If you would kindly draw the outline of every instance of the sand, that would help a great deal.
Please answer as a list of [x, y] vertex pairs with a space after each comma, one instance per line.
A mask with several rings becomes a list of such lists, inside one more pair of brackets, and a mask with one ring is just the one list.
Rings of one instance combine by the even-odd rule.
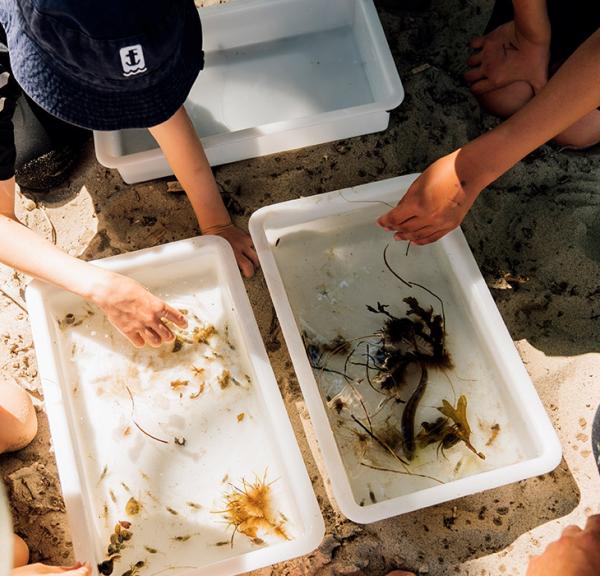
[[[261, 273], [245, 283], [326, 520], [327, 534], [320, 548], [309, 556], [257, 572], [261, 575], [384, 575], [390, 568], [403, 567], [434, 576], [452, 574], [471, 576], [524, 575], [528, 555], [540, 553], [568, 524], [581, 524], [587, 515], [600, 512], [600, 480], [592, 457], [589, 437], [594, 410], [600, 399], [600, 192], [600, 157], [598, 150], [571, 152], [549, 145], [535, 152], [482, 194], [462, 226], [466, 237], [564, 447], [564, 462], [550, 474], [367, 526], [358, 526], [344, 519], [328, 498], [323, 479], [309, 449], [304, 428], [302, 399]], [[392, 0], [375, 1], [407, 92], [403, 105], [393, 112], [387, 132], [216, 168], [216, 178], [237, 223], [244, 226], [253, 210], [266, 204], [422, 170], [428, 163], [495, 125], [497, 121], [481, 112], [462, 81], [469, 37], [483, 29], [490, 7], [490, 1], [432, 0], [430, 11], [408, 11]], [[23, 192], [19, 197], [19, 213], [30, 226], [46, 236], [71, 253], [88, 260], [197, 235], [198, 230], [185, 195], [166, 193], [166, 181], [127, 186], [116, 173], [97, 165], [90, 144], [82, 163], [67, 183], [46, 195]], [[0, 293], [0, 369], [2, 378], [14, 378], [35, 397], [41, 432], [27, 449], [0, 458], [0, 474], [9, 490], [17, 531], [30, 543], [33, 560], [64, 564], [72, 559], [69, 532], [55, 467], [26, 313], [13, 300], [21, 304], [26, 279], [3, 266], [0, 271]]]

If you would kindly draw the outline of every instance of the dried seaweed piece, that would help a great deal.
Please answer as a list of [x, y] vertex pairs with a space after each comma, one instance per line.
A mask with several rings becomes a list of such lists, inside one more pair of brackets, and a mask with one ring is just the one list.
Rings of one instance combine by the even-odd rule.
[[218, 376], [217, 381], [221, 389], [225, 389], [229, 386], [232, 381], [232, 379], [231, 372], [226, 369]]
[[266, 483], [266, 473], [262, 480], [258, 479], [253, 483], [249, 483], [243, 478], [241, 488], [232, 486], [230, 491], [225, 494], [226, 509], [217, 513], [223, 514], [226, 520], [234, 529], [231, 540], [232, 546], [235, 533], [239, 532], [245, 535], [251, 540], [257, 539], [259, 532], [273, 535], [286, 540], [290, 540], [285, 530], [285, 520], [274, 510], [271, 495], [270, 483]]
[[135, 401], [132, 393], [129, 387], [126, 385], [126, 389], [129, 395], [131, 403], [131, 416], [133, 423], [143, 434], [156, 441], [166, 444], [168, 444], [168, 441], [162, 439], [154, 436], [145, 430], [138, 424], [134, 418], [135, 408]]
[[170, 384], [171, 389], [175, 391], [188, 386], [189, 382], [188, 380], [184, 380], [179, 379], [172, 381]]
[[452, 442], [456, 438], [463, 442], [473, 453], [483, 460], [485, 459], [485, 455], [474, 448], [470, 441], [471, 429], [467, 417], [467, 400], [466, 396], [462, 395], [458, 399], [456, 408], [451, 405], [447, 400], [443, 400], [443, 406], [437, 409], [444, 415], [455, 423], [451, 426], [447, 427], [447, 435], [442, 442], [442, 449], [448, 448], [448, 442]]
[[175, 338], [172, 349], [172, 353], [176, 353], [180, 351], [183, 347], [184, 342], [181, 336], [177, 335]]
[[105, 576], [110, 576], [114, 569], [114, 561], [116, 557], [110, 558], [104, 561], [97, 565], [98, 570], [101, 575]]
[[218, 333], [215, 327], [211, 324], [206, 324], [205, 326], [199, 327], [194, 328], [192, 335], [193, 341], [199, 344], [204, 344], [208, 345], [210, 339]]
[[194, 393], [190, 394], [190, 399], [195, 399], [197, 398], [204, 392], [205, 388], [205, 382], [201, 382], [199, 385], [198, 391]]

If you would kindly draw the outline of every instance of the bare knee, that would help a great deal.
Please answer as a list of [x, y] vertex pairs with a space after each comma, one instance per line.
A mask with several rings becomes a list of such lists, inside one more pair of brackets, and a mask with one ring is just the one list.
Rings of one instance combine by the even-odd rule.
[[533, 98], [534, 93], [529, 83], [519, 81], [506, 86], [480, 95], [476, 95], [481, 107], [489, 113], [504, 118], [511, 116]]
[[575, 126], [576, 127], [571, 127], [559, 134], [553, 139], [555, 143], [563, 147], [574, 149], [584, 149], [592, 146], [600, 142], [600, 132], [593, 132], [584, 128]]

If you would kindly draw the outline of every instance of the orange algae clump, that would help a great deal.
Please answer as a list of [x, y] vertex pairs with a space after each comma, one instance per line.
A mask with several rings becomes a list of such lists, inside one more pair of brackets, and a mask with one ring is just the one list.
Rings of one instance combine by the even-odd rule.
[[285, 517], [273, 509], [270, 484], [265, 483], [266, 477], [251, 484], [242, 479], [243, 486], [241, 489], [233, 486], [231, 491], [225, 495], [226, 509], [222, 511], [228, 523], [235, 528], [234, 534], [240, 532], [255, 542], [259, 533], [273, 535], [286, 540], [290, 540], [284, 528], [285, 522]]

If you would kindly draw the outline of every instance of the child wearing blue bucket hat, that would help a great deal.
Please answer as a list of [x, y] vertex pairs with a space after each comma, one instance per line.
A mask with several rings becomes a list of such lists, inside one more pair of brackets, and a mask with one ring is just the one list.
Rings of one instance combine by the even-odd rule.
[[92, 130], [111, 130], [147, 127], [160, 146], [188, 196], [203, 234], [218, 234], [230, 242], [243, 275], [251, 276], [258, 265], [257, 255], [248, 234], [234, 226], [224, 205], [202, 147], [183, 104], [203, 64], [201, 22], [193, 0], [129, 0], [125, 2], [106, 0], [100, 4], [86, 0], [0, 0], [0, 21], [6, 32], [10, 69], [0, 61], [0, 262], [82, 296], [98, 305], [117, 329], [136, 346], [158, 346], [174, 339], [164, 319], [184, 328], [186, 322], [181, 313], [154, 296], [133, 280], [70, 257], [25, 227], [16, 219], [14, 211], [14, 147], [11, 119], [19, 86], [36, 105], [64, 122]]

